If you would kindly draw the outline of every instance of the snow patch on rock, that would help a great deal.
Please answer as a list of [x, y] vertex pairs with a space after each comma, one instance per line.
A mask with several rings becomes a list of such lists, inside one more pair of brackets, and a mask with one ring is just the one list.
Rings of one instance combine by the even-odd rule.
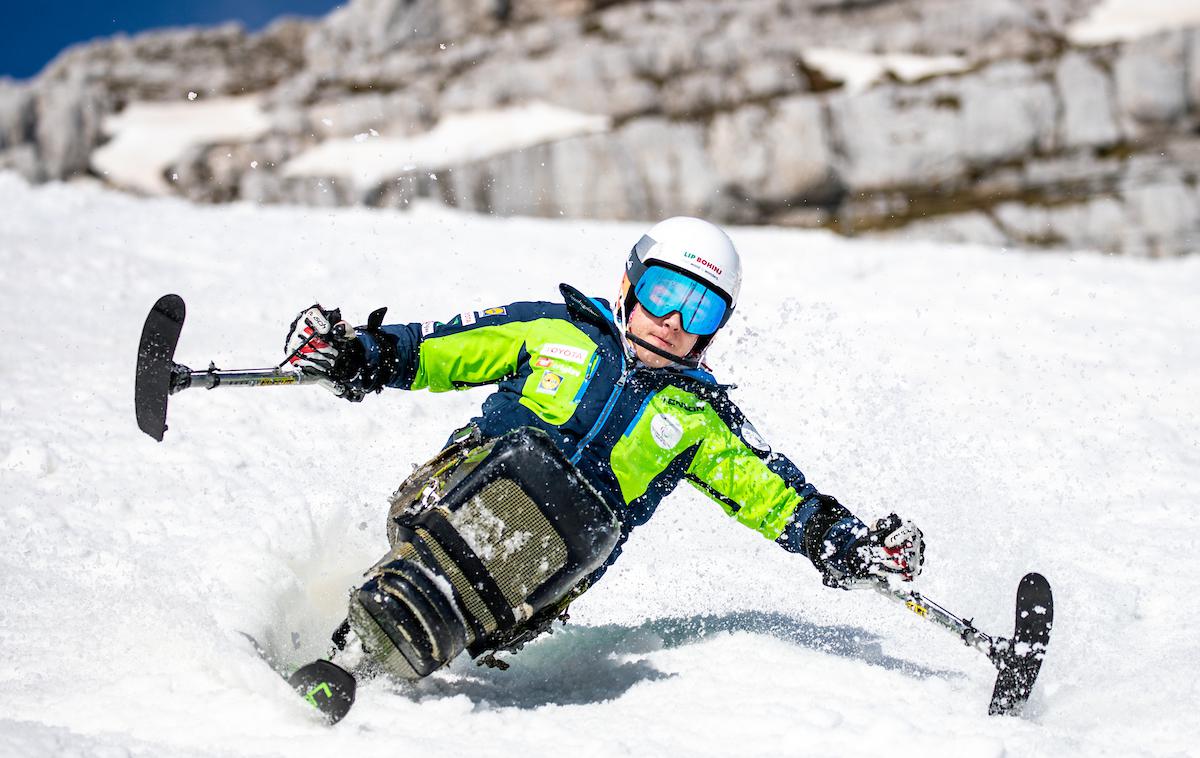
[[1086, 17], [1068, 26], [1067, 35], [1069, 40], [1079, 45], [1099, 45], [1151, 35], [1163, 31], [1200, 24], [1200, 4], [1194, 0], [1102, 0]]
[[136, 102], [104, 120], [102, 130], [112, 138], [92, 153], [91, 167], [118, 186], [150, 194], [166, 194], [171, 189], [164, 170], [183, 156], [190, 147], [219, 142], [241, 142], [256, 139], [270, 129], [270, 120], [261, 108], [259, 96], [226, 97], [207, 100], [195, 100], [189, 96], [189, 102], [175, 103]]
[[583, 113], [539, 102], [514, 107], [449, 115], [430, 131], [409, 137], [356, 137], [327, 140], [290, 160], [284, 167], [285, 175], [291, 177], [342, 177], [351, 179], [359, 190], [369, 189], [387, 179], [415, 172], [436, 172], [457, 165], [536, 145], [588, 134], [602, 133], [610, 128], [609, 117]]
[[808, 66], [818, 70], [829, 79], [842, 82], [846, 90], [853, 93], [863, 91], [890, 74], [903, 81], [914, 81], [932, 76], [965, 71], [971, 64], [965, 57], [951, 55], [933, 56], [899, 53], [874, 54], [834, 48], [808, 48], [801, 55]]

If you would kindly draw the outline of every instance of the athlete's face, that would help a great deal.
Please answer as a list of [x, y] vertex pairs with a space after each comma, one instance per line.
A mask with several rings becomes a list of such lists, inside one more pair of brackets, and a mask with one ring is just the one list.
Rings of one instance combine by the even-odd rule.
[[[655, 317], [637, 304], [628, 316], [628, 328], [630, 333], [652, 345], [673, 355], [684, 358], [692, 351], [700, 336], [684, 331], [681, 327], [680, 313], [674, 312], [665, 317]], [[660, 368], [672, 365], [671, 361], [635, 343], [634, 347], [637, 357], [645, 364], [653, 368]]]

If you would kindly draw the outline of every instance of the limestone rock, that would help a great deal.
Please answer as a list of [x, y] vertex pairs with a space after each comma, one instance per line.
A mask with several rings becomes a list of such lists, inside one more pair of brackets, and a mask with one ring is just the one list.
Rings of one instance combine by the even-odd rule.
[[870, 233], [872, 237], [888, 239], [917, 240], [929, 240], [948, 243], [973, 243], [999, 247], [1017, 242], [1002, 231], [993, 218], [986, 214], [978, 211], [930, 217], [910, 223], [898, 229]]
[[727, 110], [736, 106], [741, 99], [736, 80], [725, 76], [716, 71], [702, 70], [681, 75], [672, 79], [660, 87], [659, 107], [664, 115], [680, 119], [701, 119], [716, 111]]
[[709, 134], [709, 149], [712, 155], [715, 170], [723, 183], [747, 193], [753, 188], [762, 187], [773, 167], [771, 146], [759, 136], [764, 133], [769, 116], [767, 108], [761, 105], [751, 105], [714, 117]]
[[681, 123], [657, 118], [635, 120], [618, 132], [617, 152], [627, 160], [632, 160], [638, 178], [648, 194], [644, 204], [634, 207], [627, 217], [638, 219], [655, 219], [698, 211], [698, 215], [708, 215], [717, 210], [719, 183], [705, 148], [705, 129], [701, 124]]
[[801, 74], [795, 60], [785, 56], [775, 56], [742, 62], [737, 74], [745, 100], [754, 101], [779, 97], [807, 89], [808, 81]]
[[[477, 211], [598, 218], [647, 219], [713, 208], [719, 181], [705, 152], [702, 128], [655, 118], [634, 120], [615, 132], [564, 139], [458, 167], [439, 177], [439, 187], [433, 194], [452, 204]], [[388, 205], [405, 194], [392, 188]], [[419, 196], [424, 190], [419, 186], [414, 189]]]
[[1157, 256], [1177, 255], [1184, 251], [1180, 246], [1187, 246], [1194, 252], [1200, 240], [1200, 208], [1197, 204], [1196, 192], [1181, 182], [1165, 182], [1131, 187], [1123, 193], [1129, 212], [1130, 219], [1145, 236], [1149, 254]]
[[561, 50], [533, 60], [517, 56], [496, 58], [489, 66], [469, 69], [446, 84], [438, 98], [439, 106], [446, 111], [485, 109], [532, 100], [550, 100], [562, 106], [585, 112], [624, 118], [633, 117], [657, 109], [659, 100], [658, 88], [654, 84], [634, 75], [631, 63], [621, 49], [612, 46], [601, 45], [580, 53]]
[[1066, 148], [1093, 147], [1111, 145], [1119, 141], [1122, 135], [1115, 116], [1114, 101], [1111, 82], [1103, 70], [1092, 62], [1089, 56], [1079, 52], [1068, 52], [1060, 61], [1055, 71], [1055, 81], [1063, 109], [1060, 133], [1061, 144]]
[[373, 93], [365, 93], [344, 98], [334, 101], [324, 101], [311, 106], [306, 112], [306, 124], [304, 130], [289, 129], [284, 132], [306, 131], [318, 138], [353, 137], [357, 135], [370, 134], [371, 130], [389, 136], [402, 136], [423, 131], [427, 128], [426, 121], [427, 105], [416, 98], [401, 94], [388, 95]]
[[1200, 27], [1188, 31], [1185, 38], [1189, 53], [1188, 57], [1189, 63], [1187, 75], [1187, 92], [1189, 107], [1194, 118], [1200, 118]]
[[836, 144], [840, 150], [839, 172], [848, 187], [866, 189], [933, 185], [964, 180], [969, 169], [1023, 158], [1032, 152], [1049, 150], [1053, 146], [1057, 103], [1052, 90], [1027, 63], [1007, 62], [988, 67], [973, 77], [946, 77], [913, 86], [882, 85], [859, 95], [839, 94], [832, 98], [830, 105]]
[[1017, 61], [1006, 61], [986, 67], [977, 77], [959, 78], [961, 103], [960, 146], [969, 162], [976, 165], [1019, 159], [1032, 153], [1049, 151], [1054, 144], [1057, 104], [1052, 89], [1029, 64]]
[[[558, 213], [560, 196], [547, 169], [547, 161], [553, 160], [551, 145], [539, 145], [501, 155], [475, 164], [457, 167], [440, 177], [454, 205], [465, 210], [504, 215], [528, 215], [551, 216]], [[414, 177], [401, 180], [391, 190], [391, 205], [404, 202], [406, 195], [419, 193], [423, 189]]]
[[118, 107], [132, 100], [170, 100], [184, 97], [190, 90], [203, 95], [240, 94], [272, 86], [304, 65], [303, 42], [311, 27], [306, 21], [280, 21], [258, 35], [248, 35], [239, 25], [231, 24], [210, 28], [191, 28], [149, 32], [130, 37], [122, 35], [73, 47], [54, 60], [38, 78], [39, 85], [75, 81], [91, 82], [111, 96]]
[[749, 106], [715, 118], [710, 131], [709, 146], [715, 170], [723, 183], [734, 186], [753, 201], [779, 204], [793, 199], [826, 200], [836, 194], [839, 188], [833, 168], [833, 158], [824, 124], [824, 110], [819, 101], [811, 97], [793, 96], [776, 102], [773, 107]]
[[0, 150], [0, 171], [10, 170], [16, 172], [31, 182], [39, 182], [47, 180], [35, 146], [29, 143], [14, 146], [4, 150]]
[[704, 148], [704, 136], [702, 127], [656, 118], [633, 121], [616, 133], [561, 141], [551, 146], [551, 168], [559, 209], [568, 216], [628, 219], [649, 219], [685, 213], [703, 213], [712, 207], [719, 181]]
[[87, 171], [92, 149], [101, 141], [101, 120], [112, 108], [111, 100], [102, 89], [78, 78], [72, 78], [39, 89], [36, 102], [36, 141], [43, 175], [50, 179], [61, 179]]
[[33, 89], [29, 86], [0, 80], [0, 151], [33, 142], [34, 138], [35, 110], [35, 97]]
[[1133, 133], [1144, 132], [1147, 127], [1171, 122], [1183, 115], [1187, 106], [1185, 33], [1172, 31], [1133, 41], [1124, 47], [1115, 64], [1115, 78], [1118, 106], [1127, 130]]
[[941, 85], [905, 88], [885, 84], [857, 96], [838, 94], [829, 101], [834, 140], [839, 157], [836, 163], [837, 171], [847, 185], [857, 189], [865, 189], [927, 184], [951, 181], [965, 172], [967, 161], [960, 144], [961, 101], [952, 89], [942, 98]]
[[353, 0], [328, 15], [320, 29], [306, 42], [305, 55], [319, 68], [337, 68], [345, 62], [370, 58], [404, 46], [411, 41], [450, 40], [471, 34], [491, 30], [506, 17], [508, 3], [501, 0]]
[[1105, 252], [1118, 252], [1122, 250], [1124, 236], [1130, 222], [1124, 206], [1113, 197], [1100, 197], [1062, 206], [1037, 206], [1015, 202], [1001, 204], [994, 209], [995, 218], [1011, 239], [1023, 245], [1047, 245], [1064, 246], [1076, 249], [1089, 249]]

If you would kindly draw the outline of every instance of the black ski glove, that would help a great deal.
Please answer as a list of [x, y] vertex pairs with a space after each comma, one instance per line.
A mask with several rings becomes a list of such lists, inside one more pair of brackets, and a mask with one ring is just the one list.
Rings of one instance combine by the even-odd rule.
[[359, 380], [366, 363], [364, 348], [353, 329], [342, 318], [339, 309], [326, 310], [317, 303], [300, 313], [291, 323], [285, 345], [285, 362], [306, 373], [324, 376], [331, 381], [326, 386], [340, 397], [352, 401], [360, 401], [363, 395]]
[[331, 368], [340, 351], [340, 343], [344, 340], [349, 326], [342, 319], [339, 309], [326, 310], [317, 303], [300, 312], [290, 324], [284, 348], [285, 356], [284, 363], [304, 372], [328, 376]]
[[361, 378], [361, 374], [366, 366], [365, 350], [362, 343], [356, 335], [338, 342], [339, 352], [328, 373], [330, 378], [338, 383], [350, 384]]
[[878, 577], [897, 576], [904, 581], [911, 581], [922, 572], [924, 560], [924, 546], [923, 533], [913, 522], [902, 519], [894, 513], [878, 520], [865, 537], [861, 537], [851, 545], [846, 562], [850, 579], [859, 581]]

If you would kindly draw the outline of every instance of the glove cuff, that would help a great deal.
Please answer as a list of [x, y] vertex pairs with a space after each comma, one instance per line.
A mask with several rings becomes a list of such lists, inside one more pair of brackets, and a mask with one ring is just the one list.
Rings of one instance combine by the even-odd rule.
[[365, 367], [366, 362], [364, 346], [356, 336], [338, 344], [339, 352], [329, 372], [330, 379], [343, 383], [350, 383], [357, 379]]

